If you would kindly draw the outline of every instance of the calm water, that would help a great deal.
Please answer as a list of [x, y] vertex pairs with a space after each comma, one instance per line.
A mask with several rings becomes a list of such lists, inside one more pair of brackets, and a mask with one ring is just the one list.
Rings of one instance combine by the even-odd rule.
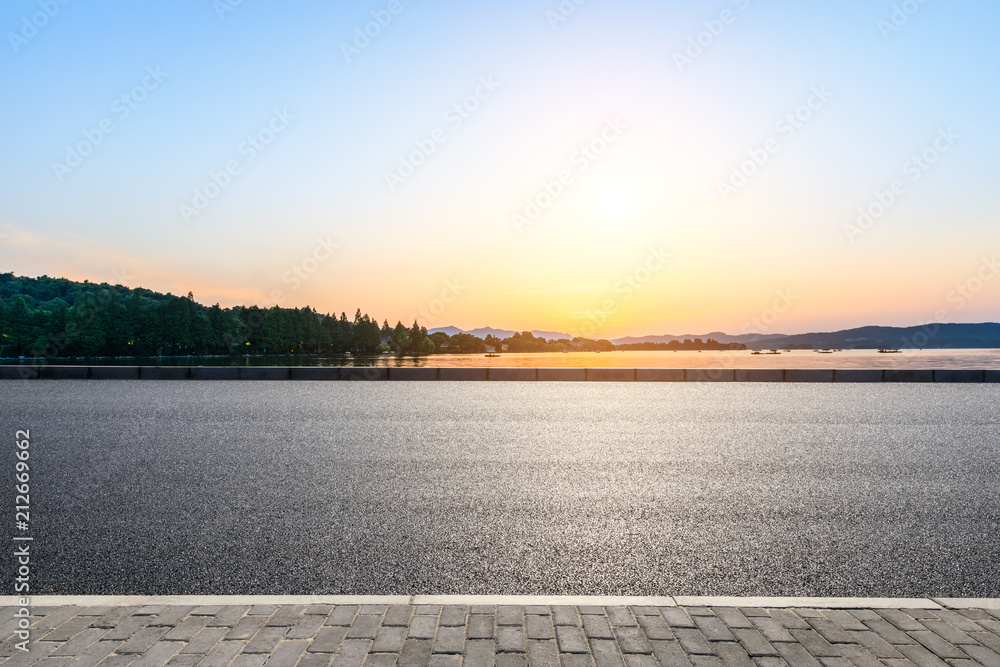
[[944, 350], [905, 350], [896, 354], [882, 354], [874, 350], [848, 350], [826, 354], [805, 350], [755, 355], [748, 351], [633, 351], [590, 353], [503, 354], [498, 357], [488, 357], [483, 354], [461, 355], [434, 355], [427, 357], [398, 357], [391, 355], [360, 357], [265, 356], [226, 358], [191, 358], [179, 357], [116, 359], [86, 359], [58, 360], [58, 364], [123, 365], [284, 366], [409, 366], [454, 367], [592, 367], [649, 368], [845, 368], [1000, 369], [1000, 349], [948, 349]]

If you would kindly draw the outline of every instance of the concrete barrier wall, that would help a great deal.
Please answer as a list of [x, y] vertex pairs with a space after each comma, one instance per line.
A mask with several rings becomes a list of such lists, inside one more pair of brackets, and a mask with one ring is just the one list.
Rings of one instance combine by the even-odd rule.
[[391, 381], [531, 381], [554, 382], [754, 382], [923, 383], [1000, 383], [1000, 370], [952, 369], [725, 369], [533, 368], [472, 367], [460, 368], [418, 367], [291, 367], [103, 366], [9, 365], [0, 367], [0, 380], [33, 379], [91, 379], [114, 380], [139, 379], [164, 380], [194, 379], [199, 380]]

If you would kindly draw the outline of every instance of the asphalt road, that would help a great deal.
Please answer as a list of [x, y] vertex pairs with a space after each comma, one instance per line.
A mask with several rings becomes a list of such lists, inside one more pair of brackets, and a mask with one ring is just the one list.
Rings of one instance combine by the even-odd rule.
[[[166, 382], [146, 381], [0, 381], [4, 471], [14, 469], [14, 431], [31, 429], [31, 592], [74, 594], [433, 594], [665, 594], [887, 596], [1000, 596], [1000, 385], [692, 385], [678, 384]], [[0, 540], [10, 546], [15, 500], [10, 472], [0, 494], [10, 518], [0, 521]], [[12, 593], [14, 559], [3, 557], [3, 593]]]

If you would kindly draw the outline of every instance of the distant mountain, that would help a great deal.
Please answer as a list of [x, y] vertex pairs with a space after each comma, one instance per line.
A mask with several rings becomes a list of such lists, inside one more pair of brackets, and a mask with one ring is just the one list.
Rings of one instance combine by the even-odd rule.
[[638, 337], [627, 337], [610, 340], [617, 345], [635, 343], [668, 343], [675, 340], [679, 341], [699, 339], [706, 341], [710, 338], [718, 342], [726, 344], [735, 342], [749, 345], [756, 342], [766, 341], [777, 338], [784, 338], [786, 334], [753, 334], [731, 335], [721, 332], [712, 332], [707, 334], [661, 335], [654, 335]]
[[[489, 334], [501, 339], [511, 338], [516, 331], [495, 329], [491, 327], [485, 327], [469, 330], [463, 330], [453, 326], [448, 326], [439, 328], [430, 329], [427, 333], [443, 332], [450, 336], [460, 333], [467, 333], [484, 340]], [[531, 334], [537, 338], [544, 338], [548, 340], [569, 339], [574, 338], [569, 334], [565, 333], [535, 330], [531, 330]]]
[[[932, 324], [909, 327], [869, 326], [833, 332], [818, 332], [792, 335], [780, 334], [750, 334], [730, 335], [723, 332], [712, 332], [704, 334], [656, 335], [611, 339], [615, 345], [649, 342], [654, 343], [700, 339], [706, 341], [710, 338], [722, 343], [742, 343], [753, 349], [814, 348], [826, 349], [928, 348], [1000, 348], [1000, 323], [960, 324]], [[504, 339], [513, 336], [514, 331], [484, 327], [463, 332], [482, 338], [491, 335]], [[550, 340], [571, 338], [570, 334], [533, 330], [532, 335]], [[463, 331], [456, 326], [431, 329], [430, 334], [441, 330], [450, 336]]]
[[746, 343], [751, 348], [839, 348], [844, 349], [857, 348], [866, 349], [889, 348], [1000, 348], [1000, 323], [960, 324], [931, 324], [909, 327], [895, 327], [869, 326], [834, 332], [807, 333], [780, 337], [757, 343]]

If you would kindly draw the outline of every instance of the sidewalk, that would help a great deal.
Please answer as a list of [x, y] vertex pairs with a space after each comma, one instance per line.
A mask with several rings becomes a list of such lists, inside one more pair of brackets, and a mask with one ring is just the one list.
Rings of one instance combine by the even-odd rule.
[[30, 652], [17, 651], [16, 599], [8, 597], [0, 601], [0, 662], [7, 665], [337, 665], [455, 665], [552, 665], [575, 666], [736, 665], [768, 667], [780, 665], [869, 666], [1000, 666], [1000, 600], [877, 600], [721, 598], [473, 598], [428, 596], [379, 598], [233, 598], [176, 596], [155, 598], [93, 598], [41, 597], [32, 599]]

